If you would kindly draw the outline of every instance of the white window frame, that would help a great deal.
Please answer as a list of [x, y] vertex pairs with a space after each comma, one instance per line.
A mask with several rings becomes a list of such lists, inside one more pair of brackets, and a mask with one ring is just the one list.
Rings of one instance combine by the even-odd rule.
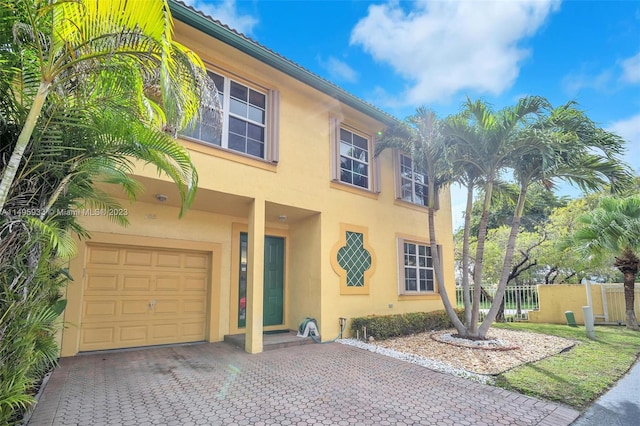
[[[424, 247], [430, 251], [430, 244], [417, 240], [398, 238], [398, 290], [400, 295], [420, 295], [437, 294], [438, 290], [434, 266], [434, 259], [430, 255], [425, 258], [425, 266], [421, 266], [419, 261], [420, 253], [419, 247]], [[407, 269], [415, 270], [416, 290], [407, 290]], [[412, 255], [405, 252], [405, 245], [412, 245], [415, 249], [415, 265], [407, 264], [407, 257]], [[427, 278], [426, 287], [425, 291], [420, 289], [420, 273], [421, 269], [431, 274], [431, 279]], [[428, 289], [429, 280], [431, 281], [433, 289]], [[441, 253], [441, 247], [438, 245], [438, 252]], [[431, 266], [427, 266], [429, 262], [429, 258]]]
[[[415, 162], [411, 156], [399, 151], [398, 156], [398, 178], [399, 190], [398, 197], [404, 201], [426, 207], [428, 202], [428, 195], [427, 178], [426, 174], [416, 171]], [[425, 192], [424, 203], [419, 202], [416, 189], [418, 185], [425, 187]], [[407, 174], [404, 172], [403, 159], [407, 159], [411, 162], [411, 167]], [[405, 193], [405, 191], [411, 190], [410, 191], [409, 199], [406, 198]], [[419, 179], [416, 179], [416, 175], [421, 176], [423, 180], [420, 183]], [[410, 188], [406, 188], [404, 187], [410, 184]], [[406, 185], [403, 181], [407, 181]]]
[[[218, 89], [222, 94], [220, 101], [222, 112], [222, 126], [220, 144], [210, 141], [202, 140], [187, 134], [183, 134], [180, 136], [206, 145], [220, 148], [241, 155], [256, 159], [277, 163], [279, 159], [279, 92], [276, 90], [267, 90], [256, 85], [252, 85], [240, 79], [231, 77], [217, 70], [209, 70], [209, 72], [217, 75], [223, 78], [223, 87]], [[229, 130], [231, 117], [236, 118], [247, 123], [260, 127], [264, 129], [264, 136], [263, 157], [255, 155], [246, 152], [229, 148]], [[232, 82], [265, 96], [264, 119], [264, 123], [253, 120], [246, 116], [242, 116], [231, 112], [231, 86]]]
[[[331, 157], [332, 180], [341, 184], [350, 187], [358, 189], [377, 193], [379, 192], [377, 176], [379, 173], [379, 161], [373, 154], [373, 139], [370, 134], [359, 130], [352, 126], [342, 122], [337, 117], [330, 116], [330, 131]], [[347, 182], [342, 180], [341, 171], [341, 130], [343, 130], [367, 140], [367, 187], [362, 186]], [[363, 162], [362, 160], [355, 158], [355, 161]]]
[[[395, 151], [395, 167], [396, 171], [395, 175], [396, 185], [396, 199], [408, 203], [426, 208], [428, 205], [428, 178], [426, 173], [416, 172], [415, 163], [411, 155], [405, 153], [400, 151]], [[416, 182], [415, 175], [418, 174], [424, 177], [424, 185], [426, 189], [426, 196], [424, 200], [424, 204], [417, 202], [416, 189]], [[411, 160], [411, 176], [403, 176], [402, 156]], [[403, 184], [403, 179], [411, 181], [411, 199], [409, 200], [404, 197]], [[439, 198], [436, 191], [435, 198], [435, 208], [439, 210]]]

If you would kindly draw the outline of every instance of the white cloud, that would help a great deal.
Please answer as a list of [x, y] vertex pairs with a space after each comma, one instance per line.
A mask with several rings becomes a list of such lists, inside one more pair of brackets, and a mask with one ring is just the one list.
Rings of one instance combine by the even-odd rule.
[[223, 0], [215, 4], [210, 0], [182, 0], [187, 4], [209, 16], [219, 21], [233, 29], [239, 32], [247, 35], [251, 34], [254, 27], [258, 22], [258, 19], [250, 15], [240, 15], [237, 10], [235, 0]]
[[640, 113], [637, 114], [629, 118], [620, 120], [612, 123], [606, 129], [613, 132], [624, 138], [627, 142], [627, 151], [624, 159], [638, 172], [640, 172]]
[[318, 58], [321, 65], [329, 74], [330, 79], [336, 81], [345, 81], [351, 83], [355, 83], [358, 79], [358, 73], [345, 62], [338, 59], [332, 56], [325, 60]]
[[582, 72], [573, 73], [566, 75], [563, 79], [563, 86], [565, 91], [571, 96], [575, 96], [583, 89], [592, 89], [604, 93], [612, 93], [617, 91], [629, 84], [635, 84], [640, 83], [640, 52], [631, 57], [616, 63], [608, 68], [603, 70], [598, 73]]
[[613, 71], [609, 69], [607, 69], [595, 75], [584, 73], [570, 74], [564, 77], [562, 83], [565, 92], [574, 97], [583, 89], [593, 89], [600, 92], [614, 92], [617, 88], [613, 82], [615, 77]]
[[622, 70], [622, 80], [631, 83], [640, 83], [640, 52], [632, 57], [625, 60], [621, 62]]
[[404, 96], [408, 104], [412, 104], [443, 100], [461, 90], [472, 90], [484, 93], [499, 94], [512, 86], [518, 76], [520, 64], [531, 52], [517, 45], [520, 41], [533, 35], [542, 26], [549, 14], [558, 8], [560, 2], [553, 0], [488, 1], [416, 1], [408, 12], [403, 9], [407, 4], [393, 0], [388, 3], [369, 6], [368, 15], [359, 21], [351, 32], [351, 44], [360, 46], [378, 61], [389, 64], [398, 73], [411, 82], [412, 86]]

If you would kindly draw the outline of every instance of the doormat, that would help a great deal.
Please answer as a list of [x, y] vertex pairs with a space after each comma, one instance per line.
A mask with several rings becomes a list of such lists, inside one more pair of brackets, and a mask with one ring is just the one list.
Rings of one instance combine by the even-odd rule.
[[267, 335], [276, 334], [280, 334], [289, 333], [290, 330], [272, 330], [268, 331], [264, 331], [263, 334]]

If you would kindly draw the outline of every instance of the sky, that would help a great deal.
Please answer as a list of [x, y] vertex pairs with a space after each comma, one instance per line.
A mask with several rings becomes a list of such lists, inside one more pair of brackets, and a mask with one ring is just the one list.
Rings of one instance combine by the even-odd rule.
[[[400, 119], [410, 116], [420, 106], [426, 106], [442, 117], [458, 112], [466, 99], [483, 99], [497, 110], [515, 104], [520, 97], [527, 95], [541, 95], [557, 106], [573, 100], [599, 125], [622, 136], [627, 142], [627, 151], [623, 159], [640, 175], [640, 1], [543, 0], [375, 1], [353, 0], [182, 0], [188, 4], [222, 22], [314, 73]], [[454, 189], [451, 194], [455, 228], [459, 225], [465, 199], [461, 192]], [[578, 196], [579, 192], [568, 187], [559, 187], [560, 194]]]

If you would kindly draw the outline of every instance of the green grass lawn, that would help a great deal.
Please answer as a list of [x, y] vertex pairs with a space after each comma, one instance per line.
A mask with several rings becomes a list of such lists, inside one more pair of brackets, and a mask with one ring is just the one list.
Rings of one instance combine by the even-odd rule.
[[500, 323], [495, 327], [554, 335], [581, 342], [568, 351], [533, 363], [515, 368], [498, 376], [495, 385], [515, 391], [548, 400], [561, 402], [577, 409], [584, 409], [618, 380], [634, 363], [640, 353], [640, 333], [631, 331], [621, 327], [596, 326], [596, 340], [591, 340], [586, 337], [584, 327], [571, 327], [564, 325], [521, 323]]

